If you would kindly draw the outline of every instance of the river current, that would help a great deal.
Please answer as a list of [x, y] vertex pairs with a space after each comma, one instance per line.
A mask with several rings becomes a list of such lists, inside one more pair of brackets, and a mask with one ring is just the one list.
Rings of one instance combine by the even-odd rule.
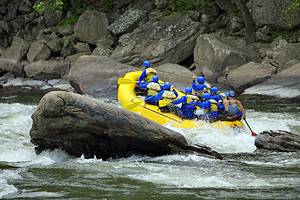
[[[226, 159], [221, 161], [195, 155], [172, 155], [157, 157], [146, 157], [134, 156], [127, 158], [104, 161], [97, 159], [74, 158], [60, 150], [48, 151], [36, 156], [34, 146], [30, 142], [29, 131], [32, 124], [31, 115], [37, 107], [35, 104], [9, 102], [5, 99], [0, 100], [0, 198], [9, 199], [155, 199], [265, 199], [297, 199], [300, 195], [300, 155], [296, 153], [275, 153], [263, 154], [253, 153], [255, 150], [254, 139], [246, 127], [238, 132], [232, 129], [224, 130], [214, 129], [208, 125], [200, 129], [175, 130], [179, 132], [195, 143], [207, 145], [222, 153], [226, 153]], [[248, 110], [248, 120], [255, 132], [272, 129], [280, 129], [300, 134], [300, 108], [296, 105], [281, 110], [281, 105], [271, 105], [256, 104], [247, 106]]]

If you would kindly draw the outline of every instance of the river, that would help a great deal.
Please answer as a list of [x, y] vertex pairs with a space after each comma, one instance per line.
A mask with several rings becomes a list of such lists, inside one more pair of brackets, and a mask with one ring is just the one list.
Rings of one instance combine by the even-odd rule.
[[[30, 142], [29, 131], [32, 124], [31, 115], [36, 108], [36, 103], [31, 103], [0, 97], [0, 198], [17, 199], [161, 199], [240, 199], [297, 199], [300, 195], [300, 155], [296, 153], [284, 153], [254, 154], [254, 139], [246, 127], [238, 133], [231, 129], [221, 131], [207, 126], [200, 129], [181, 130], [175, 129], [195, 143], [205, 144], [222, 153], [226, 153], [226, 159], [221, 161], [194, 155], [171, 155], [151, 158], [135, 156], [128, 158], [104, 161], [95, 159], [74, 158], [59, 150], [43, 152], [40, 156], [35, 154], [34, 147]], [[248, 121], [256, 132], [271, 129], [280, 129], [300, 133], [300, 107], [296, 105], [288, 106], [277, 104], [268, 105], [257, 103], [246, 105], [248, 112]]]

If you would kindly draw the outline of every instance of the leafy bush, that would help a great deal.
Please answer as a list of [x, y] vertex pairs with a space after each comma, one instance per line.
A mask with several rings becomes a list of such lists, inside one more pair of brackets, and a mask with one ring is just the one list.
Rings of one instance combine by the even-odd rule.
[[39, 1], [33, 6], [34, 10], [40, 13], [44, 12], [44, 11], [46, 7], [50, 10], [53, 11], [57, 11], [57, 12], [62, 10], [63, 8], [64, 3], [63, 0], [41, 0]]

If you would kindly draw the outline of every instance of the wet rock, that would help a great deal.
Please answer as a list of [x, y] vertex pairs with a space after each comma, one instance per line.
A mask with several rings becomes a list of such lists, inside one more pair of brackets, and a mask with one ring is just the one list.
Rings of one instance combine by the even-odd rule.
[[237, 65], [239, 66], [243, 64], [247, 63], [251, 61], [259, 61], [260, 59], [257, 52], [249, 46], [247, 46], [245, 41], [237, 38], [231, 37], [223, 37], [211, 34], [203, 34], [198, 37], [196, 45], [194, 51], [194, 58], [197, 68], [198, 72], [203, 72], [210, 82], [215, 82], [218, 77], [222, 76], [223, 71], [226, 67], [231, 66]]
[[176, 64], [166, 63], [154, 68], [158, 71], [158, 72], [160, 79], [166, 82], [167, 81], [169, 82], [177, 88], [183, 91], [186, 87], [190, 87], [192, 82], [192, 76], [195, 75], [195, 74], [191, 72], [191, 71], [184, 67]]
[[275, 131], [269, 130], [271, 131], [265, 131], [259, 134], [258, 135], [255, 140], [255, 145], [257, 148], [256, 152], [257, 151], [263, 152], [267, 151], [276, 152], [299, 152], [300, 150], [300, 135], [291, 133], [286, 131], [280, 131], [282, 130]]
[[4, 52], [3, 57], [15, 60], [18, 62], [22, 62], [21, 61], [26, 58], [26, 55], [28, 51], [29, 47], [29, 43], [22, 39], [23, 38], [18, 37], [14, 37], [11, 46]]
[[281, 98], [284, 98], [296, 101], [296, 102], [300, 100], [300, 63], [298, 63], [282, 71], [277, 74], [274, 74], [271, 78], [264, 82], [247, 89], [244, 93], [245, 94], [257, 94], [269, 96], [273, 96]]
[[276, 70], [277, 69], [269, 65], [265, 65], [257, 63], [251, 62], [250, 62], [235, 69], [229, 72], [228, 77], [227, 75], [227, 80], [229, 84], [234, 90], [238, 92], [242, 92], [247, 88], [260, 83], [271, 77], [272, 74], [275, 73]]
[[46, 60], [50, 57], [51, 53], [50, 49], [48, 47], [44, 42], [45, 41], [37, 40], [32, 43], [27, 54], [27, 58], [29, 62], [32, 62], [40, 60]]
[[16, 60], [4, 58], [0, 58], [0, 74], [7, 72], [9, 72], [17, 76], [22, 77], [24, 76], [24, 66], [16, 61]]
[[86, 55], [85, 53], [77, 53], [66, 57], [66, 61], [72, 66], [76, 63], [77, 59], [81, 56]]
[[45, 79], [60, 79], [66, 71], [66, 70], [63, 64], [57, 61], [53, 60], [44, 61], [40, 60], [41, 61], [34, 62], [27, 65], [26, 65], [24, 69], [27, 76], [27, 77], [31, 77], [31, 78], [44, 80]]
[[[293, 1], [291, 0], [252, 0], [250, 4], [250, 7], [252, 14], [254, 20], [258, 26], [263, 25], [269, 25], [278, 28], [287, 29], [291, 29], [299, 25], [300, 25], [300, 13], [298, 12], [290, 12], [286, 9], [291, 5]], [[292, 20], [289, 20], [290, 16]]]
[[140, 21], [144, 19], [146, 15], [146, 14], [144, 11], [136, 9], [129, 9], [123, 14], [113, 23], [109, 26], [109, 30], [115, 35], [118, 35], [131, 32], [132, 31], [136, 28]]
[[128, 65], [119, 63], [107, 57], [103, 56], [82, 56], [77, 59], [76, 63], [71, 67], [68, 75], [68, 79], [73, 87], [75, 88], [78, 93], [83, 94], [88, 94], [94, 96], [109, 98], [115, 98], [117, 94], [117, 79], [122, 76], [126, 73], [130, 71], [136, 69]]
[[61, 39], [57, 38], [53, 38], [51, 39], [47, 42], [47, 46], [50, 48], [51, 52], [55, 53], [53, 54], [57, 54], [61, 51], [62, 47], [62, 44]]
[[82, 42], [86, 42], [95, 45], [99, 39], [109, 37], [110, 34], [108, 30], [108, 20], [105, 13], [101, 13], [93, 10], [86, 10], [80, 17], [75, 27], [74, 34], [77, 39]]
[[149, 59], [154, 63], [158, 63], [160, 64], [169, 62], [172, 63], [177, 63], [183, 60], [192, 54], [196, 40], [196, 38], [200, 32], [205, 30], [200, 30], [200, 23], [192, 21], [189, 17], [182, 16], [178, 14], [164, 17], [160, 20], [153, 19], [137, 28], [131, 33], [122, 35], [119, 40], [119, 45], [113, 52], [111, 58], [120, 62], [137, 66], [141, 64], [144, 59]]
[[208, 147], [194, 145], [180, 134], [157, 124], [136, 114], [114, 106], [100, 102], [96, 100], [76, 94], [65, 92], [51, 92], [44, 96], [41, 100], [36, 111], [32, 114], [33, 124], [30, 132], [31, 142], [36, 145], [39, 150], [44, 149], [53, 149], [58, 148], [64, 150], [70, 154], [78, 157], [83, 155], [87, 158], [91, 158], [95, 157], [104, 159], [123, 157], [127, 157], [133, 155], [159, 156], [168, 154], [183, 153], [194, 153], [216, 158], [222, 159], [222, 156]]
[[43, 81], [41, 80], [34, 80], [26, 78], [14, 78], [14, 75], [10, 74], [12, 75], [6, 75], [1, 77], [0, 84], [2, 84], [2, 88], [0, 88], [0, 94], [6, 96], [14, 95], [18, 94], [45, 94], [51, 91], [68, 91], [73, 92], [74, 90], [70, 84], [67, 81], [59, 79]]

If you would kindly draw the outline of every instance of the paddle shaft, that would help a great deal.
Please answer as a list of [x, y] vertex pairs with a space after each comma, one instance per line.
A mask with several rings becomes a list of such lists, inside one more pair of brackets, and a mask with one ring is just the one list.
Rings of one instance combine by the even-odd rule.
[[246, 124], [250, 130], [252, 135], [252, 136], [256, 136], [257, 135], [251, 128], [246, 119], [243, 120], [247, 123]]

